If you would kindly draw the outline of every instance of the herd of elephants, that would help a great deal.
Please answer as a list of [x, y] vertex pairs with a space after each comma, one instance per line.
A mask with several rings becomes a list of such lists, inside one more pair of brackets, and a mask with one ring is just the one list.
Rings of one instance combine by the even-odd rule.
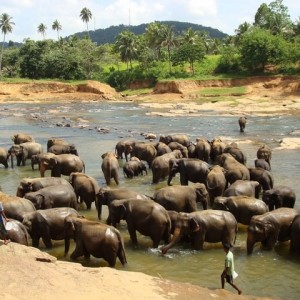
[[[250, 168], [246, 166], [246, 156], [236, 143], [225, 143], [219, 137], [209, 141], [204, 138], [199, 138], [192, 142], [186, 134], [161, 135], [158, 142], [152, 141], [156, 136], [146, 136], [147, 141], [125, 140], [118, 141], [113, 150], [102, 154], [101, 167], [107, 186], [101, 188], [96, 179], [85, 173], [85, 164], [78, 154], [76, 146], [62, 139], [49, 139], [47, 143], [47, 152], [43, 152], [43, 146], [35, 141], [33, 136], [23, 133], [19, 133], [12, 136], [13, 144], [9, 149], [0, 148], [0, 162], [5, 168], [14, 167], [14, 159], [18, 167], [30, 162], [33, 170], [37, 165], [41, 177], [33, 178], [23, 178], [16, 189], [16, 196], [0, 192], [0, 198], [9, 221], [6, 226], [10, 238], [13, 242], [39, 247], [40, 238], [47, 248], [52, 248], [52, 240], [65, 240], [65, 255], [69, 252], [70, 240], [74, 240], [75, 248], [70, 257], [75, 260], [80, 256], [102, 258], [111, 266], [115, 266], [117, 257], [123, 265], [127, 263], [123, 237], [117, 228], [121, 220], [125, 220], [132, 245], [138, 246], [137, 232], [152, 239], [152, 248], [160, 248], [161, 254], [166, 254], [170, 248], [179, 243], [189, 245], [191, 249], [202, 250], [204, 243], [218, 243], [234, 245], [238, 230], [238, 223], [247, 226], [247, 254], [251, 254], [256, 243], [261, 243], [262, 248], [272, 250], [277, 242], [290, 241], [290, 252], [300, 255], [300, 212], [294, 208], [296, 197], [292, 188], [284, 185], [275, 185], [271, 169], [272, 151], [266, 144], [258, 148], [254, 167]], [[121, 176], [131, 179], [140, 175], [152, 171], [152, 185], [166, 180], [168, 185], [156, 190], [153, 195], [142, 194], [125, 187], [118, 187]], [[79, 207], [81, 202], [88, 211], [94, 202], [99, 221], [91, 220], [81, 215]], [[108, 205], [108, 220], [102, 221], [102, 205]], [[171, 184], [175, 176], [179, 177], [180, 184]], [[51, 172], [51, 176], [46, 176], [47, 169]]]

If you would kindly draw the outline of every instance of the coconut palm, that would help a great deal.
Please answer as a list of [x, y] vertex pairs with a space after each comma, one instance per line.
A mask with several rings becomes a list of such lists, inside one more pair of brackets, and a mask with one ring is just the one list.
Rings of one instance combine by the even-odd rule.
[[38, 28], [38, 32], [42, 34], [43, 38], [45, 39], [46, 32], [47, 28], [45, 24], [41, 23], [42, 24], [39, 24]]
[[52, 29], [57, 31], [58, 39], [59, 41], [59, 31], [62, 30], [62, 26], [61, 25], [58, 21], [59, 20], [55, 20], [52, 25]]
[[7, 13], [3, 13], [0, 17], [0, 25], [1, 31], [3, 34], [3, 39], [1, 51], [0, 60], [0, 73], [1, 75], [2, 64], [2, 60], [4, 47], [5, 39], [7, 33], [11, 33], [12, 31], [12, 25], [15, 25], [15, 23], [11, 21], [12, 17], [10, 17]]
[[92, 18], [92, 14], [90, 10], [89, 9], [85, 7], [85, 8], [82, 9], [80, 13], [80, 16], [83, 22], [86, 23], [87, 27], [87, 32], [89, 37], [88, 23], [91, 19]]

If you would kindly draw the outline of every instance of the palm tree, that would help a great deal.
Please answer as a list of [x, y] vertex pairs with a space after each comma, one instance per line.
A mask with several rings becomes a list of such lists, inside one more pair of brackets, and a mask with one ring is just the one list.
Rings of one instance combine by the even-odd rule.
[[87, 26], [87, 31], [89, 37], [88, 23], [91, 19], [92, 18], [92, 14], [90, 10], [89, 9], [85, 7], [85, 8], [82, 9], [80, 13], [80, 16], [83, 22], [85, 22]]
[[1, 51], [0, 62], [0, 73], [1, 75], [2, 63], [3, 54], [5, 39], [5, 37], [7, 33], [11, 33], [12, 31], [12, 25], [15, 25], [15, 23], [11, 21], [12, 17], [5, 13], [3, 13], [0, 18], [0, 24], [1, 32], [2, 32], [4, 37], [3, 39]]
[[38, 32], [42, 34], [44, 39], [45, 39], [45, 36], [47, 28], [45, 24], [41, 23], [38, 27]]
[[182, 40], [187, 43], [192, 45], [196, 43], [199, 39], [199, 34], [196, 30], [195, 32], [191, 27], [189, 28], [185, 31], [184, 30]]
[[57, 31], [58, 39], [59, 41], [59, 32], [62, 28], [61, 24], [57, 21], [59, 20], [55, 20], [52, 25], [52, 29]]
[[164, 28], [163, 33], [163, 39], [161, 43], [161, 46], [167, 48], [169, 65], [169, 70], [171, 73], [171, 48], [176, 46], [178, 45], [178, 41], [175, 36], [175, 34], [171, 26], [166, 25]]

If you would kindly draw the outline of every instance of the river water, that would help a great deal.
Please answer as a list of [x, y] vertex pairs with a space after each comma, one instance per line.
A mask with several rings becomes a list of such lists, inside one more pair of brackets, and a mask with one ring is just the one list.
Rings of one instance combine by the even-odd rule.
[[[140, 107], [134, 103], [100, 103], [96, 102], [78, 103], [51, 103], [45, 104], [38, 103], [28, 104], [0, 104], [0, 146], [8, 149], [12, 144], [10, 136], [19, 132], [29, 133], [46, 148], [47, 140], [52, 137], [60, 137], [76, 145], [80, 156], [86, 164], [86, 174], [95, 177], [101, 186], [105, 186], [104, 178], [101, 169], [101, 154], [107, 151], [113, 151], [116, 143], [122, 138], [130, 138], [144, 141], [143, 133], [166, 134], [187, 133], [193, 142], [199, 135], [211, 139], [218, 136], [227, 141], [236, 141], [241, 149], [247, 154], [247, 165], [252, 168], [259, 144], [266, 143], [273, 149], [272, 160], [272, 171], [276, 185], [282, 184], [294, 188], [297, 197], [296, 208], [300, 209], [300, 149], [288, 150], [279, 148], [280, 140], [285, 137], [300, 137], [291, 133], [300, 132], [299, 116], [249, 117], [245, 133], [240, 133], [236, 116], [216, 115], [208, 111], [201, 117], [190, 114], [186, 116], [168, 117], [148, 114], [154, 109]], [[139, 249], [132, 249], [125, 223], [122, 223], [120, 229], [125, 241], [128, 264], [125, 268], [117, 260], [116, 269], [141, 272], [151, 275], [213, 288], [220, 288], [220, 274], [223, 270], [224, 254], [221, 244], [205, 244], [204, 251], [193, 251], [186, 245], [179, 245], [171, 249], [166, 256], [162, 256], [159, 250], [151, 248], [151, 240], [138, 234]], [[234, 250], [236, 269], [239, 275], [235, 282], [245, 294], [274, 297], [284, 299], [300, 299], [300, 258], [289, 256], [289, 243], [278, 244], [273, 251], [262, 251], [257, 243], [252, 256], [246, 255], [246, 227], [240, 226]], [[27, 166], [5, 169], [0, 165], [0, 186], [5, 193], [15, 194], [18, 183], [24, 177], [39, 177], [38, 170], [32, 171], [28, 161]], [[156, 189], [166, 186], [166, 181], [153, 186], [151, 170], [148, 175], [126, 180], [121, 174], [120, 187], [128, 187], [134, 190], [151, 196]], [[40, 248], [63, 260], [70, 260], [63, 257], [63, 242], [54, 242], [54, 248], [50, 251], [46, 250], [41, 242]], [[105, 261], [93, 258], [88, 262], [80, 258], [77, 262], [90, 267], [106, 266]], [[97, 220], [95, 206], [91, 211], [81, 210], [82, 214], [91, 219]], [[105, 206], [103, 219], [106, 220], [107, 210]], [[179, 183], [177, 176], [172, 184]], [[124, 162], [120, 161], [120, 169]], [[233, 290], [229, 285], [228, 290]], [[71, 127], [63, 126], [67, 124]]]

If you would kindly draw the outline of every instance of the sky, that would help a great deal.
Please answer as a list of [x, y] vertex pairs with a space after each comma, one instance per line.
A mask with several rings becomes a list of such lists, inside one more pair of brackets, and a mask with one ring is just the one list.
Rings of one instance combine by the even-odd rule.
[[[57, 39], [57, 32], [52, 29], [52, 24], [56, 19], [61, 24], [62, 29], [59, 33], [61, 37], [69, 36], [75, 33], [85, 31], [87, 27], [80, 17], [81, 10], [85, 7], [89, 9], [92, 14], [92, 18], [88, 24], [89, 30], [104, 29], [114, 25], [136, 25], [158, 21], [177, 21], [193, 23], [209, 27], [215, 28], [229, 35], [233, 35], [240, 24], [246, 22], [253, 23], [255, 14], [262, 3], [268, 4], [272, 1], [264, 0], [162, 0], [0, 0], [0, 14], [5, 13], [12, 17], [11, 21], [15, 23], [12, 33], [7, 34], [6, 41], [22, 42], [28, 38], [35, 40], [39, 40], [44, 39], [37, 29], [40, 23], [47, 25], [46, 38]], [[283, 4], [287, 6], [292, 21], [295, 22], [300, 16], [300, 0], [283, 0]]]

